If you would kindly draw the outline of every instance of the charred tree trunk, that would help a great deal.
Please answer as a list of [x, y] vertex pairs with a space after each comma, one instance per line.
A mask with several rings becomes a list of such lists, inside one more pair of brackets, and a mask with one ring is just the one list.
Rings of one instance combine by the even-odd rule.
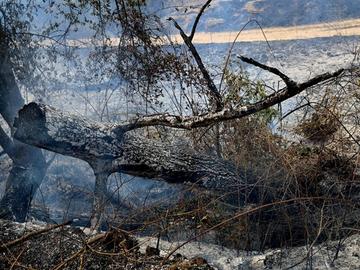
[[18, 154], [16, 157], [12, 157], [13, 164], [9, 175], [7, 179], [5, 193], [0, 203], [0, 218], [12, 219], [21, 222], [25, 221], [33, 198], [41, 183], [46, 173], [46, 166], [44, 158], [42, 155], [40, 150], [36, 150], [32, 147], [26, 146], [25, 147], [19, 143], [15, 143], [14, 152]]
[[100, 160], [90, 164], [93, 169], [95, 177], [94, 199], [92, 213], [90, 221], [91, 227], [93, 229], [99, 229], [102, 223], [103, 215], [105, 209], [108, 202], [107, 193], [108, 195], [107, 188], [107, 180], [110, 174], [110, 168], [108, 168], [108, 164], [105, 162]]
[[184, 144], [171, 144], [150, 139], [140, 136], [135, 131], [127, 132], [123, 130], [117, 125], [97, 122], [81, 117], [59, 111], [49, 106], [32, 102], [19, 111], [19, 115], [14, 124], [15, 130], [14, 137], [22, 142], [58, 153], [78, 158], [88, 162], [94, 168], [94, 164], [102, 164], [102, 170], [111, 173], [120, 172], [136, 176], [163, 179], [169, 182], [181, 183], [188, 182], [196, 184], [207, 189], [228, 189], [236, 187], [243, 187], [247, 178], [244, 174], [238, 172], [232, 164], [215, 157], [197, 153]]
[[[12, 168], [7, 180], [5, 193], [0, 202], [0, 218], [14, 219], [21, 222], [25, 220], [31, 201], [42, 181], [46, 172], [46, 164], [45, 159], [40, 149], [22, 143], [9, 137], [0, 125], [0, 145], [4, 151], [12, 160]], [[24, 104], [19, 88], [17, 86], [13, 72], [7, 45], [5, 34], [0, 30], [0, 97], [0, 113], [12, 132], [13, 132], [13, 121], [18, 111]]]
[[233, 165], [218, 158], [197, 153], [185, 145], [176, 145], [148, 139], [140, 136], [134, 131], [128, 132], [117, 125], [96, 122], [85, 118], [65, 113], [43, 104], [31, 103], [26, 105], [19, 111], [19, 115], [14, 124], [15, 130], [14, 137], [22, 142], [58, 153], [78, 158], [88, 162], [93, 169], [96, 177], [94, 212], [91, 225], [98, 226], [101, 218], [100, 212], [102, 212], [106, 203], [105, 193], [106, 189], [106, 179], [111, 173], [120, 172], [136, 176], [164, 179], [169, 182], [180, 183], [188, 182], [207, 189], [233, 191], [244, 195], [243, 200], [250, 189], [254, 193], [252, 178], [237, 171]]

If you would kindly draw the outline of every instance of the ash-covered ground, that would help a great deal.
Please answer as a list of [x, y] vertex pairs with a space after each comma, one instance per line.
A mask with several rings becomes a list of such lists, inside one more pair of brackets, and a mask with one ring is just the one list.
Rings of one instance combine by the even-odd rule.
[[[183, 242], [170, 242], [163, 240], [159, 240], [159, 249], [156, 249], [158, 239], [154, 237], [137, 237], [121, 230], [113, 230], [106, 233], [92, 234], [82, 228], [67, 226], [61, 226], [57, 228], [37, 222], [17, 223], [0, 220], [0, 269], [133, 269], [206, 270], [216, 269], [221, 270], [240, 269], [244, 270], [273, 269], [316, 269], [320, 270], [333, 269], [346, 269], [357, 270], [360, 264], [360, 238], [358, 234], [336, 241], [331, 241], [320, 244], [309, 243], [308, 245], [299, 247], [268, 250], [261, 253], [239, 251], [197, 241], [188, 243], [184, 246], [177, 249]], [[170, 252], [174, 253], [167, 259], [166, 257]]]

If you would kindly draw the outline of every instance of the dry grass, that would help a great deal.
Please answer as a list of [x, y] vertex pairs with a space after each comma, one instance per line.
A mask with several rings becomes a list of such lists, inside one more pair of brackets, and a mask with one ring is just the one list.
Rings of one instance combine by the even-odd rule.
[[[303, 25], [288, 27], [279, 27], [263, 28], [265, 34], [268, 41], [293, 40], [318, 38], [338, 36], [356, 36], [360, 35], [360, 19], [350, 19], [352, 20], [335, 21], [326, 23]], [[224, 43], [232, 42], [238, 33], [239, 32], [197, 32], [194, 38], [193, 43], [207, 44]], [[254, 29], [252, 30], [247, 30], [243, 31], [237, 41], [240, 42], [249, 42], [264, 41], [264, 35], [260, 29]], [[183, 42], [182, 38], [178, 35], [174, 35], [171, 37], [179, 43]]]
[[[264, 33], [268, 41], [277, 41], [294, 40], [320, 38], [339, 36], [360, 36], [360, 19], [350, 19], [348, 20], [336, 21], [325, 23], [303, 25], [288, 27], [277, 27], [263, 28], [264, 34], [260, 29], [244, 30], [236, 41], [238, 42], [252, 42], [265, 41]], [[192, 42], [195, 44], [210, 44], [229, 43], [233, 42], [238, 34], [237, 30], [228, 32], [197, 32]], [[95, 43], [89, 39], [76, 39], [72, 40], [68, 40], [66, 45], [80, 47], [87, 47], [92, 45]], [[118, 46], [120, 42], [120, 38], [110, 38], [105, 41], [99, 39], [98, 44], [100, 45], [105, 43], [109, 46]], [[174, 42], [181, 44], [184, 42], [182, 38], [178, 33], [174, 35], [170, 35], [170, 39]], [[155, 43], [168, 43], [167, 39], [162, 39], [160, 40], [154, 40]], [[41, 43], [46, 45], [53, 44], [51, 40], [46, 40]]]

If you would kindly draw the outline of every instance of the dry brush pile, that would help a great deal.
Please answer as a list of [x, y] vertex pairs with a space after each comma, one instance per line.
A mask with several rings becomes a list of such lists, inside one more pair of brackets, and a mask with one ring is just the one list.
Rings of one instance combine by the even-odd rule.
[[[289, 247], [319, 243], [326, 241], [345, 239], [359, 230], [360, 207], [359, 203], [360, 181], [359, 169], [358, 114], [357, 101], [359, 89], [359, 82], [355, 73], [332, 84], [323, 85], [315, 90], [315, 95], [308, 94], [301, 97], [297, 110], [292, 111], [292, 125], [282, 126], [282, 134], [269, 129], [268, 115], [273, 119], [282, 118], [275, 111], [269, 111], [246, 118], [227, 122], [191, 132], [188, 136], [196, 148], [221, 157], [235, 163], [240, 170], [248, 172], [249, 186], [246, 190], [232, 190], [227, 193], [216, 194], [189, 186], [178, 204], [173, 206], [147, 208], [140, 210], [134, 219], [144, 224], [137, 229], [150, 231], [155, 235], [170, 240], [179, 238], [214, 242], [231, 248], [251, 250], [263, 250], [273, 247]], [[117, 224], [128, 221], [124, 219]]]

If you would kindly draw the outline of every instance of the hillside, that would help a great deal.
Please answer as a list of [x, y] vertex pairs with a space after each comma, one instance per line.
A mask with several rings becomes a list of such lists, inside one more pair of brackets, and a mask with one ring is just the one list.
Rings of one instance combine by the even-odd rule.
[[[206, 32], [222, 32], [237, 31], [250, 19], [256, 19], [264, 27], [286, 27], [291, 26], [324, 23], [341, 20], [355, 19], [360, 17], [360, 2], [352, 0], [314, 0], [312, 1], [302, 0], [214, 0], [204, 16], [199, 26], [199, 31]], [[200, 7], [206, 1], [200, 0], [184, 0], [178, 1], [172, 0], [164, 1], [152, 0], [148, 2], [148, 9], [157, 14], [163, 19], [171, 16], [178, 20], [181, 25], [188, 30]], [[250, 28], [256, 28], [256, 25], [251, 25]]]
[[[238, 37], [239, 31], [210, 32], [197, 32], [194, 38], [194, 43], [203, 44], [226, 43], [230, 43], [234, 41], [241, 42], [274, 41], [308, 39], [340, 36], [360, 36], [360, 19], [350, 19], [352, 20], [336, 21], [324, 23], [304, 25], [300, 25], [285, 27], [272, 27], [260, 29], [254, 29], [241, 31], [240, 35]], [[179, 43], [183, 42], [179, 34], [171, 36]]]

